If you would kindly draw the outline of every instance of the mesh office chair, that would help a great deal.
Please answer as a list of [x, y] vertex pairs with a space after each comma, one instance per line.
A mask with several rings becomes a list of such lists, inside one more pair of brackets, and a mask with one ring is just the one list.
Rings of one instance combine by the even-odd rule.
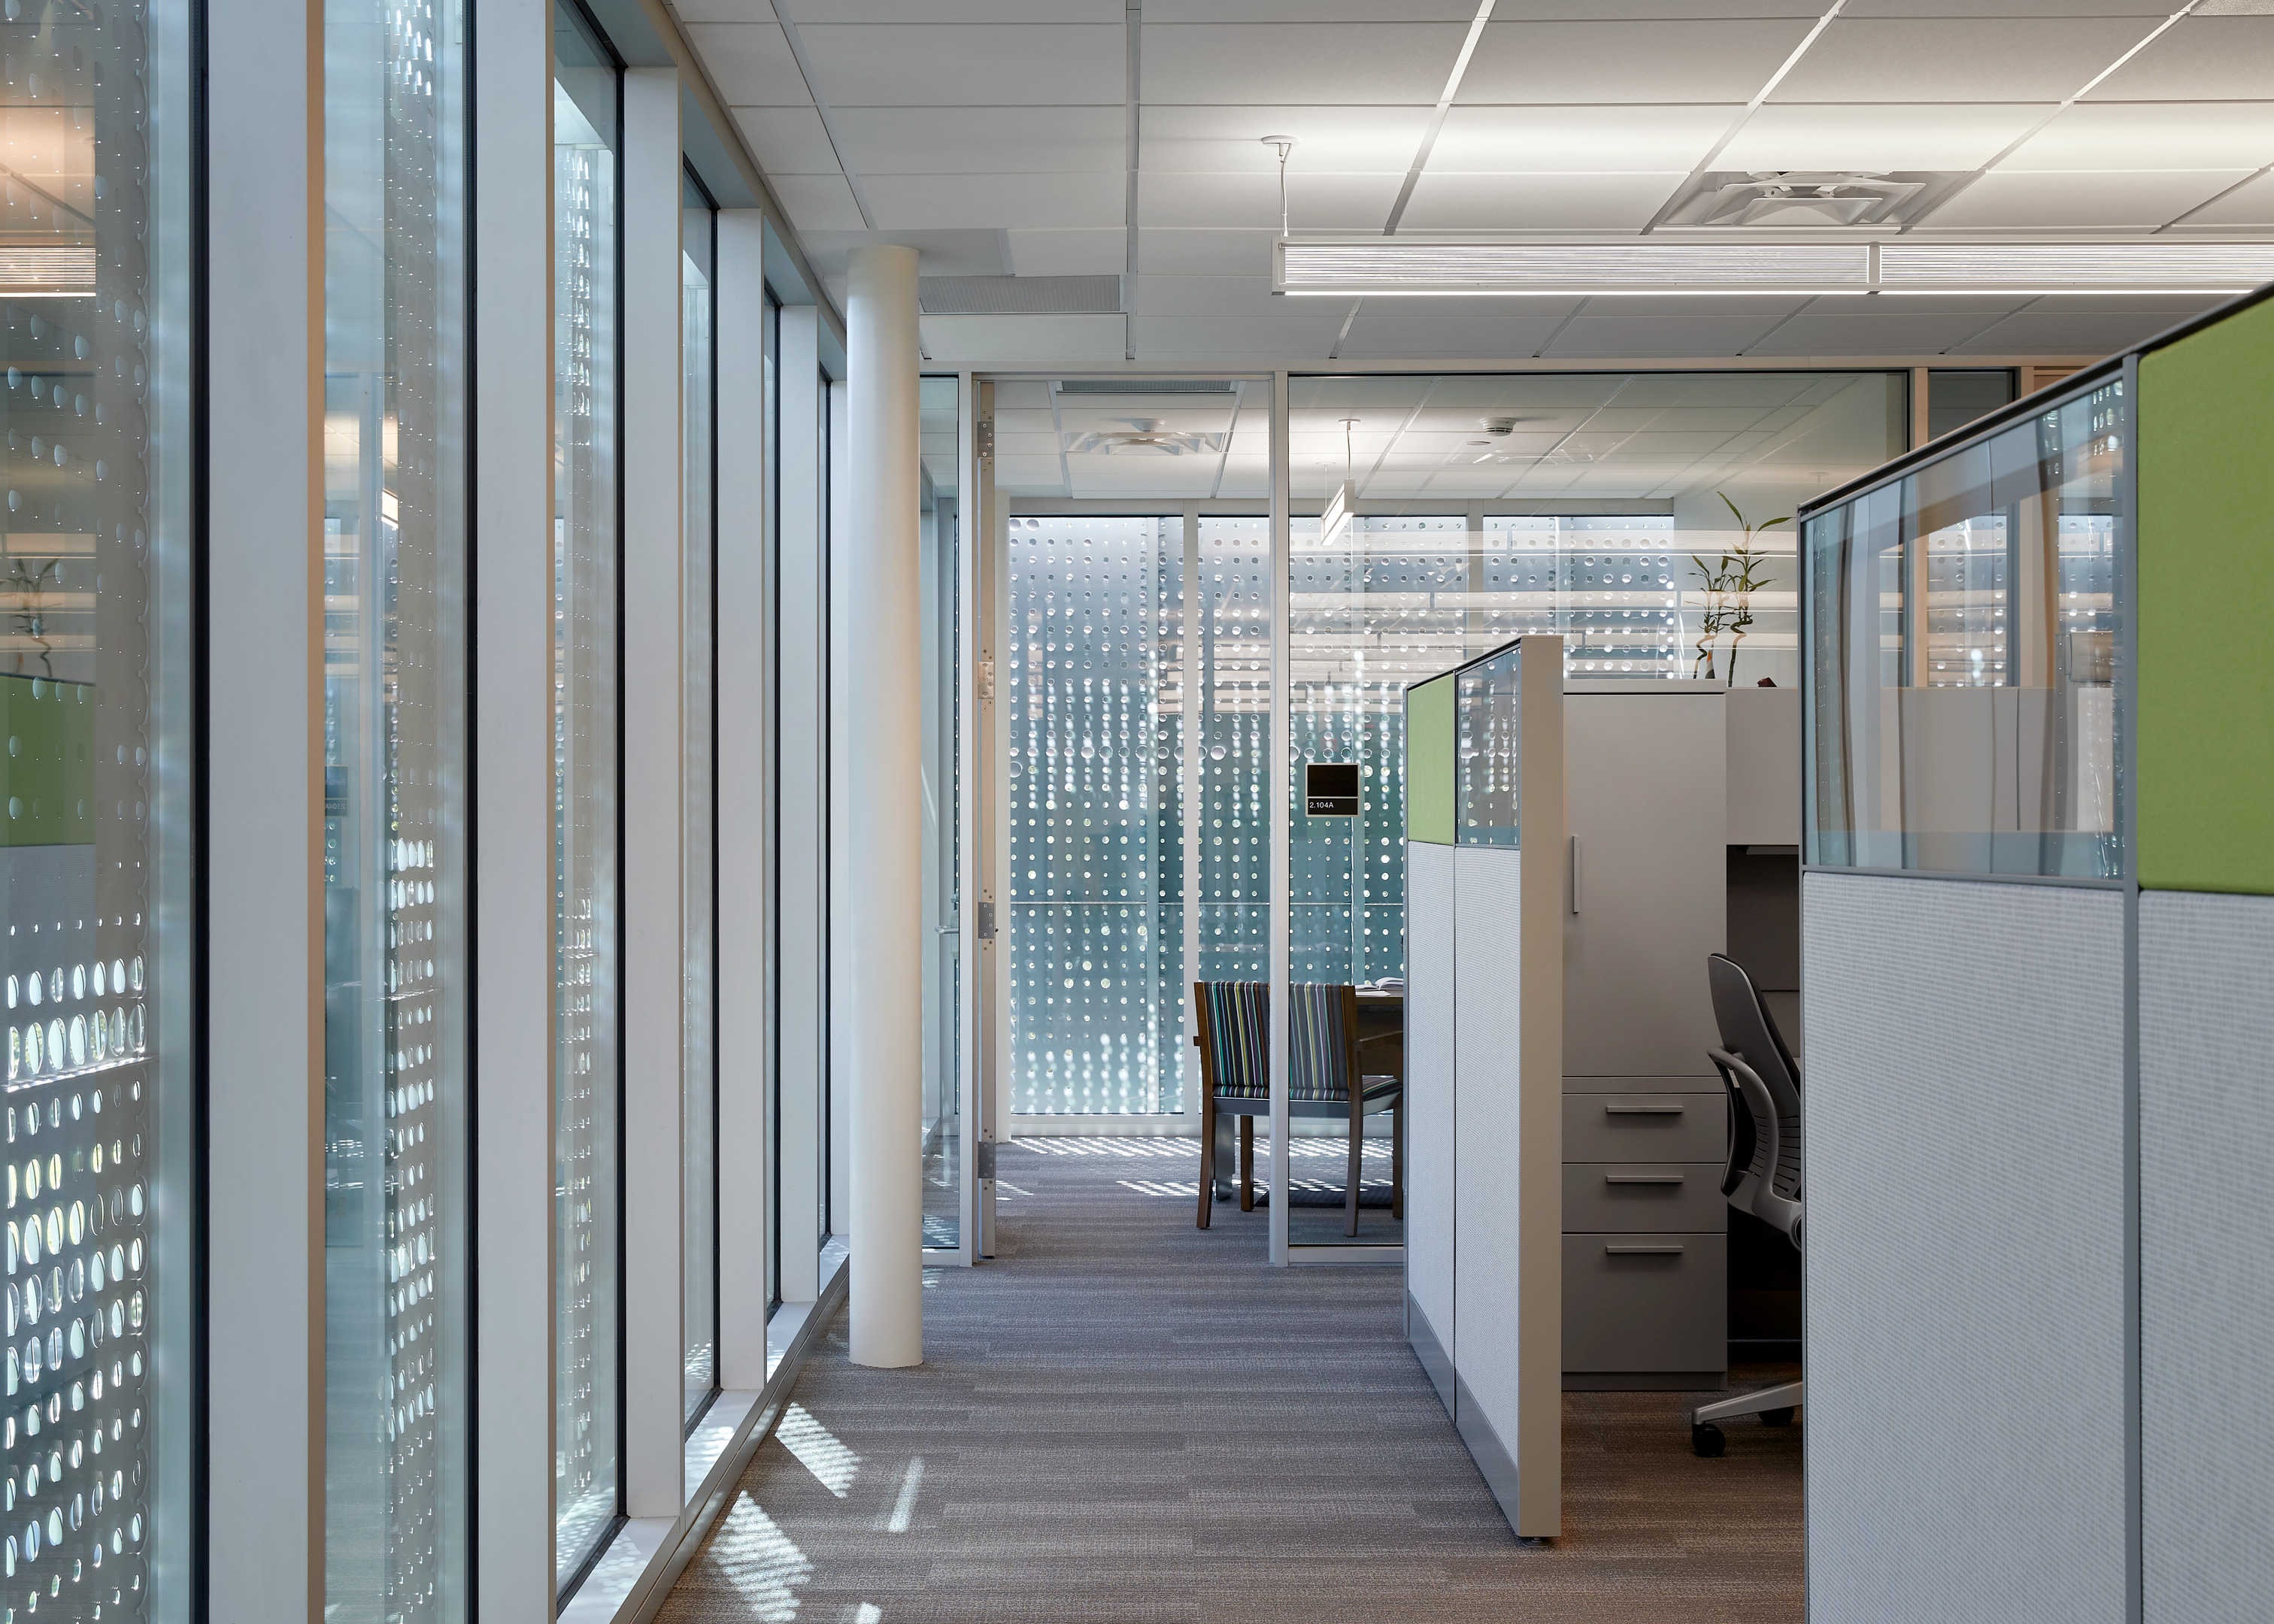
[[[1799, 1247], [1803, 1244], [1803, 1117], [1799, 1071], [1765, 1002], [1743, 967], [1721, 953], [1708, 957], [1709, 983], [1721, 1046], [1708, 1051], [1729, 1093], [1733, 1122], [1723, 1191], [1730, 1206], [1765, 1221]], [[1691, 1411], [1693, 1448], [1699, 1455], [1720, 1456], [1727, 1443], [1718, 1422], [1738, 1416], [1758, 1415], [1766, 1425], [1788, 1425], [1803, 1400], [1803, 1382], [1795, 1381], [1698, 1407]]]

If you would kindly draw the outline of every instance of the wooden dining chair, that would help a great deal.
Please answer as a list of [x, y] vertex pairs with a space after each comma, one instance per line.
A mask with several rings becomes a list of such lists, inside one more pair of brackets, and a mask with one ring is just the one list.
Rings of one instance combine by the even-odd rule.
[[[1397, 1031], [1361, 1036], [1355, 988], [1346, 984], [1300, 983], [1290, 987], [1291, 1116], [1340, 1116], [1347, 1122], [1349, 1139], [1345, 1202], [1345, 1234], [1357, 1235], [1365, 1116], [1387, 1110], [1392, 1114], [1392, 1215], [1403, 1217], [1403, 1083], [1394, 1075], [1365, 1075], [1361, 1058], [1366, 1049], [1400, 1041]], [[1220, 1113], [1239, 1117], [1240, 1210], [1253, 1211], [1253, 1123], [1270, 1111], [1268, 1064], [1269, 983], [1258, 982], [1202, 982], [1193, 985], [1194, 1043], [1201, 1049], [1202, 1094], [1201, 1158], [1197, 1227], [1209, 1228], [1216, 1172], [1216, 1122]]]

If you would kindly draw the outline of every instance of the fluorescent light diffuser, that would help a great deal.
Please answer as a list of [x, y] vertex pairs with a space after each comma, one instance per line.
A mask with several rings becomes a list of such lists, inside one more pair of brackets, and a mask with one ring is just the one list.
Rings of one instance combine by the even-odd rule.
[[1657, 238], [1558, 243], [1374, 237], [1279, 239], [1274, 249], [1274, 290], [1291, 296], [1354, 297], [1442, 296], [1545, 297], [1900, 294], [2240, 293], [2274, 279], [2274, 243], [2131, 241], [2088, 243], [1698, 241]]

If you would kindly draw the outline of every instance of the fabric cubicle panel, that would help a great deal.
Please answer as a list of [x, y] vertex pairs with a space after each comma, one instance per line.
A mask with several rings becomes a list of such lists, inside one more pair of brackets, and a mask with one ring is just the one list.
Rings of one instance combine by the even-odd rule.
[[2255, 1624], [2274, 1612], [2274, 1581], [2266, 1561], [2267, 1514], [2274, 1503], [2274, 1396], [2266, 1380], [2267, 1349], [2274, 1346], [2274, 897], [2146, 891], [2140, 898], [2138, 932], [2140, 1022], [2142, 1619], [2153, 1624]]
[[1808, 872], [1803, 883], [1808, 1238], [1804, 1251], [1809, 1614], [1815, 1624], [1876, 1624], [1886, 1619], [2121, 1620], [2127, 1616], [2126, 1304], [2125, 898], [2118, 890]]
[[1457, 1108], [1455, 1044], [1456, 847], [1412, 839], [1406, 852], [1406, 1034], [1404, 1052], [1407, 1110], [1406, 1237], [1405, 1258], [1409, 1338], [1449, 1414], [1457, 1410], [1451, 1359], [1457, 1334], [1455, 1289], [1456, 1125]]

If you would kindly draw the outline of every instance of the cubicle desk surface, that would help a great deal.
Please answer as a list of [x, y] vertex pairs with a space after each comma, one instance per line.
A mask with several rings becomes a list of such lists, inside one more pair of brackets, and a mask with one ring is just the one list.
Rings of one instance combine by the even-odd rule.
[[[1722, 1459], [1691, 1455], [1684, 1412], [1695, 1395], [1649, 1392], [1563, 1395], [1563, 1537], [1530, 1546], [1515, 1540], [1404, 1337], [1396, 1270], [1271, 1268], [1263, 1262], [1266, 1214], [1221, 1202], [1208, 1232], [1193, 1226], [1199, 1153], [1191, 1139], [1022, 1140], [998, 1152], [998, 1261], [926, 1271], [926, 1365], [900, 1371], [862, 1370], [847, 1361], [840, 1320], [799, 1380], [794, 1455], [779, 1436], [763, 1444], [712, 1536], [661, 1609], [659, 1624], [744, 1624], [756, 1616], [830, 1621], [880, 1613], [886, 1624], [958, 1624], [1022, 1620], [1112, 1624], [1198, 1624], [1382, 1614], [1406, 1624], [1538, 1620], [1563, 1624], [1797, 1624], [1802, 1616], [1801, 1427], [1738, 1426]], [[1790, 1366], [1733, 1372], [1746, 1387], [1791, 1378]]]

